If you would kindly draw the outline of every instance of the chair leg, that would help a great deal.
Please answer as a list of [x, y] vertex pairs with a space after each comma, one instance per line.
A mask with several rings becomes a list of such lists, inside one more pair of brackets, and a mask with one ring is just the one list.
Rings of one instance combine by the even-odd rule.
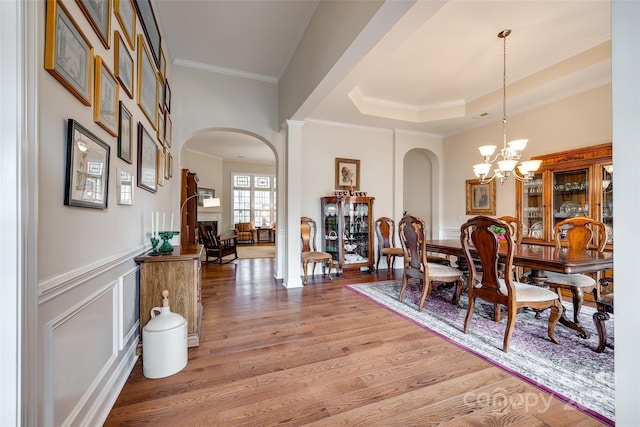
[[560, 299], [556, 299], [550, 309], [548, 331], [548, 335], [551, 341], [556, 344], [560, 343], [559, 339], [555, 336], [555, 328], [561, 316], [563, 311], [563, 307]]
[[303, 264], [303, 269], [304, 275], [303, 284], [306, 285], [307, 283], [307, 271], [308, 261], [304, 261]]
[[514, 306], [513, 308], [507, 311], [507, 324], [505, 332], [504, 340], [503, 345], [503, 352], [509, 352], [510, 342], [511, 341], [515, 325], [517, 311]]
[[431, 283], [428, 278], [429, 277], [426, 277], [422, 279], [423, 285], [423, 290], [421, 298], [419, 304], [419, 311], [422, 311], [423, 306], [427, 296], [431, 293]]
[[[388, 255], [386, 256], [387, 260], [387, 276], [390, 276], [391, 271], [392, 267], [391, 262], [392, 256]], [[395, 257], [392, 258], [395, 259]]]
[[379, 270], [379, 263], [381, 259], [381, 255], [380, 250], [378, 252], [376, 264], [376, 270]]
[[404, 294], [405, 293], [408, 282], [408, 278], [406, 274], [403, 274], [402, 283], [402, 285], [399, 296], [399, 301], [402, 302]]
[[606, 347], [607, 333], [605, 325], [605, 321], [609, 320], [610, 317], [608, 313], [602, 311], [598, 311], [593, 314], [593, 318], [598, 334], [599, 338], [599, 342], [598, 346], [595, 351], [602, 354]]
[[574, 314], [574, 323], [578, 324], [580, 323], [579, 319], [579, 315], [583, 304], [584, 296], [583, 289], [576, 287], [572, 287], [571, 292], [572, 290], [572, 298]]
[[[474, 311], [475, 303], [475, 297], [471, 295], [469, 295], [469, 299], [468, 304], [467, 311], [464, 324], [464, 333], [467, 334], [469, 330], [470, 322]], [[471, 287], [468, 288], [471, 289]]]

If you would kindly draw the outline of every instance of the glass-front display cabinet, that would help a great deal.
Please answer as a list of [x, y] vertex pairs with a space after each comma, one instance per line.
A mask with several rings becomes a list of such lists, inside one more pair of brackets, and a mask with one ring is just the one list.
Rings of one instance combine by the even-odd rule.
[[349, 196], [341, 197], [333, 196], [321, 197], [322, 227], [321, 234], [322, 250], [331, 254], [338, 263], [341, 272], [345, 269], [359, 269], [364, 266], [371, 272], [375, 271], [374, 263], [375, 259], [373, 245], [374, 241], [373, 234], [373, 197]]
[[613, 180], [612, 147], [610, 143], [590, 147], [533, 157], [543, 161], [533, 180], [516, 183], [516, 204], [517, 216], [523, 223], [523, 239], [524, 243], [554, 244], [554, 231], [556, 223], [575, 216], [586, 216], [605, 223], [607, 231], [607, 240], [609, 250], [613, 242], [613, 199], [612, 194]]

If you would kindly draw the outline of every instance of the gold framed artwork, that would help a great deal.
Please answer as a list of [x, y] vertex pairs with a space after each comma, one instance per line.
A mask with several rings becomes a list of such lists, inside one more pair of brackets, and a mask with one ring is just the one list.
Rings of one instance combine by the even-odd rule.
[[120, 27], [131, 49], [135, 49], [136, 19], [136, 15], [133, 3], [133, 0], [114, 0], [114, 13], [120, 25]]
[[165, 115], [165, 130], [164, 134], [165, 138], [165, 145], [170, 148], [171, 148], [172, 142], [172, 122], [170, 114], [166, 110]]
[[119, 87], [115, 77], [106, 65], [100, 56], [96, 56], [95, 96], [94, 109], [94, 121], [113, 136], [118, 136], [118, 91]]
[[138, 130], [137, 135], [138, 137], [137, 186], [153, 193], [157, 192], [157, 176], [158, 154], [158, 148], [154, 139], [147, 131], [142, 123], [138, 121]]
[[335, 189], [340, 190], [360, 190], [360, 160], [340, 158], [335, 158]]
[[160, 48], [160, 56], [159, 65], [160, 81], [163, 85], [166, 79], [166, 60], [164, 52], [161, 46]]
[[495, 179], [487, 183], [483, 183], [477, 179], [466, 180], [466, 215], [496, 215], [496, 184]]
[[157, 75], [154, 62], [152, 57], [142, 35], [138, 35], [138, 50], [137, 65], [138, 69], [137, 76], [137, 102], [144, 114], [152, 125], [153, 130], [157, 129], [158, 88]]
[[60, 0], [47, 0], [46, 12], [45, 53], [44, 67], [50, 73], [78, 99], [85, 105], [90, 106], [92, 102], [93, 84], [94, 51], [92, 46]]
[[133, 86], [134, 62], [130, 53], [119, 32], [115, 30], [115, 44], [114, 54], [115, 56], [115, 75], [126, 94], [131, 98], [133, 98]]
[[165, 174], [165, 153], [163, 147], [159, 147], [158, 149], [157, 164], [157, 169], [156, 167], [157, 175], [157, 181], [158, 185], [164, 186]]
[[101, 42], [106, 49], [109, 49], [110, 45], [111, 0], [75, 0], [98, 36]]

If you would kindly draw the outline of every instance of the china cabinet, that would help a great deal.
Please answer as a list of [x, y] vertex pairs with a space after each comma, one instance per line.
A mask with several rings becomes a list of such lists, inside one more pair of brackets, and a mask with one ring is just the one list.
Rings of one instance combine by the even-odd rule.
[[578, 216], [586, 216], [602, 222], [607, 226], [608, 249], [613, 244], [613, 199], [612, 195], [613, 181], [612, 145], [609, 143], [600, 145], [534, 157], [531, 158], [542, 160], [541, 166], [532, 180], [516, 183], [516, 209], [518, 218], [523, 222], [523, 241], [527, 243], [546, 244], [553, 244], [555, 224], [567, 218]]
[[375, 270], [374, 265], [375, 258], [373, 247], [374, 242], [373, 233], [373, 205], [374, 197], [350, 196], [341, 197], [333, 196], [321, 197], [322, 225], [321, 237], [322, 243], [322, 250], [331, 254], [338, 263], [341, 272], [345, 269], [359, 269], [366, 266], [371, 273]]

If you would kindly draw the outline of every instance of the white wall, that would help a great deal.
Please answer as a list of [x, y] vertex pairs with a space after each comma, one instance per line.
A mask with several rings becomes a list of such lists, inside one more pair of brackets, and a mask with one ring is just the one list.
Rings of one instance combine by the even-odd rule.
[[[135, 186], [133, 207], [116, 204], [116, 171], [119, 167], [137, 176], [137, 138], [134, 136], [133, 163], [129, 164], [117, 156], [117, 137], [111, 135], [93, 122], [93, 106], [85, 106], [44, 68], [45, 30], [45, 9], [47, 2], [37, 2], [37, 52], [33, 52], [38, 91], [37, 108], [38, 125], [37, 146], [39, 159], [38, 180], [37, 265], [37, 323], [31, 326], [36, 336], [35, 364], [28, 367], [35, 398], [28, 401], [30, 418], [28, 425], [99, 425], [110, 409], [136, 360], [135, 351], [139, 336], [137, 266], [133, 259], [148, 247], [146, 232], [150, 231], [150, 211], [172, 212], [170, 180], [154, 194]], [[68, 119], [73, 119], [93, 133], [110, 147], [107, 210], [64, 206], [67, 130]], [[105, 49], [75, 1], [64, 4], [107, 67], [114, 72], [114, 31], [121, 30], [113, 12], [111, 16], [111, 49]], [[133, 125], [142, 122], [151, 135], [155, 135], [151, 125], [132, 98], [120, 91], [119, 96], [133, 116]], [[138, 21], [137, 30], [140, 35], [142, 30]], [[129, 52], [136, 59], [135, 50]]]
[[[606, 85], [584, 93], [508, 119], [508, 139], [529, 138], [529, 142], [522, 157], [527, 159], [533, 156], [605, 143], [612, 141], [611, 85]], [[465, 180], [475, 179], [472, 166], [483, 161], [476, 147], [486, 144], [502, 145], [502, 123], [497, 123], [444, 139], [444, 160], [443, 167], [446, 178], [443, 182], [442, 192], [444, 197], [443, 212], [443, 227], [456, 229], [469, 218], [465, 213]], [[496, 204], [498, 216], [515, 214], [515, 181], [512, 177], [502, 185], [497, 184]]]

